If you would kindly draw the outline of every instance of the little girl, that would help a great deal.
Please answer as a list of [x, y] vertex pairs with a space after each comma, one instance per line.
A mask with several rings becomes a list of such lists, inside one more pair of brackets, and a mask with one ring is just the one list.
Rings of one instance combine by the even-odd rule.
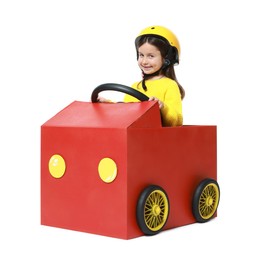
[[[174, 65], [179, 64], [180, 48], [179, 42], [176, 36], [167, 28], [160, 26], [153, 26], [143, 29], [136, 39], [135, 44], [137, 55], [138, 65], [142, 72], [143, 78], [140, 82], [135, 82], [131, 87], [143, 93], [150, 98], [149, 100], [157, 100], [161, 111], [163, 126], [180, 126], [183, 124], [182, 107], [182, 100], [185, 95], [185, 91], [179, 83], [176, 78], [174, 69]], [[138, 99], [126, 94], [124, 98], [124, 102], [140, 102]], [[109, 101], [101, 97], [98, 97], [99, 102], [109, 102]]]

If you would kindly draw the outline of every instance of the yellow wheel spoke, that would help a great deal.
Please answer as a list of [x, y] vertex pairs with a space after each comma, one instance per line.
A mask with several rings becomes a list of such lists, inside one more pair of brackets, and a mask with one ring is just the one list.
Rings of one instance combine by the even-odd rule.
[[199, 209], [201, 216], [205, 219], [209, 219], [215, 212], [218, 204], [219, 198], [219, 191], [217, 185], [213, 184], [208, 184], [203, 190], [200, 197], [199, 204]]
[[156, 190], [149, 194], [145, 204], [144, 211], [145, 222], [147, 226], [150, 230], [156, 231], [160, 229], [165, 223], [167, 219], [168, 213], [168, 207], [169, 209], [168, 201], [166, 196], [163, 191], [158, 190]]

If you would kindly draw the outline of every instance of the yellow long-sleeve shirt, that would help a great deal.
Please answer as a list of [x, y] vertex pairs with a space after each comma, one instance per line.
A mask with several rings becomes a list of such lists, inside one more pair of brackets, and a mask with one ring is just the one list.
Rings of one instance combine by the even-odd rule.
[[[138, 82], [134, 83], [131, 87], [143, 93], [149, 97], [155, 97], [162, 101], [165, 104], [161, 110], [163, 125], [166, 126], [181, 126], [183, 123], [182, 106], [182, 102], [180, 92], [177, 83], [173, 80], [164, 76], [163, 78], [152, 80], [146, 80], [145, 83], [147, 87], [147, 91], [143, 90], [141, 82], [138, 86]], [[129, 95], [125, 95], [124, 102], [139, 102], [139, 100]]]

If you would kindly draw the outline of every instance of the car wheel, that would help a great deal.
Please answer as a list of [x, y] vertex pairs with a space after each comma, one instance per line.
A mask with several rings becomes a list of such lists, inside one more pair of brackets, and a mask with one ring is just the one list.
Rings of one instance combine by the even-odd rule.
[[168, 197], [165, 191], [160, 187], [155, 185], [151, 185], [144, 189], [140, 195], [138, 200], [137, 207], [137, 222], [142, 232], [146, 235], [154, 235], [158, 233], [162, 230], [166, 223], [169, 215], [169, 202]]
[[200, 182], [195, 191], [193, 198], [192, 206], [193, 214], [197, 222], [203, 223], [208, 221], [213, 218], [217, 210], [220, 198], [220, 191], [218, 183], [215, 180], [211, 179], [204, 179], [204, 180]]

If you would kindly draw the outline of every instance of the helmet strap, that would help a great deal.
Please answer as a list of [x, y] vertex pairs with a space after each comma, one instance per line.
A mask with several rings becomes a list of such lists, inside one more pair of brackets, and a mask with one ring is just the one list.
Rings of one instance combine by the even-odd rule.
[[159, 75], [162, 70], [163, 69], [168, 66], [169, 65], [164, 66], [166, 65], [164, 63], [163, 65], [160, 69], [155, 72], [151, 74], [147, 74], [143, 72], [143, 69], [142, 72], [143, 78], [142, 82], [142, 86], [145, 91], [147, 90], [147, 88], [145, 84], [145, 80], [146, 80], [152, 77], [157, 76]]

